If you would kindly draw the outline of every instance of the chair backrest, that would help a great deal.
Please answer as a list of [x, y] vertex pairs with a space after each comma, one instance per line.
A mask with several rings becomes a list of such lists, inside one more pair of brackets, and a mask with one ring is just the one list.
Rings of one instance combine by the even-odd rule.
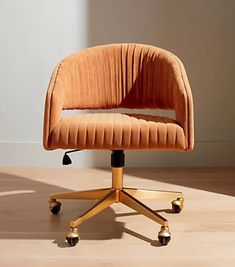
[[124, 108], [151, 108], [174, 109], [173, 90], [177, 83], [175, 83], [176, 76], [174, 74], [179, 72], [179, 65], [176, 60], [174, 55], [167, 51], [153, 46], [137, 44], [113, 44], [89, 48], [65, 58], [60, 64], [58, 71], [57, 78], [62, 80], [64, 85], [63, 100], [63, 109], [103, 109], [123, 107]]

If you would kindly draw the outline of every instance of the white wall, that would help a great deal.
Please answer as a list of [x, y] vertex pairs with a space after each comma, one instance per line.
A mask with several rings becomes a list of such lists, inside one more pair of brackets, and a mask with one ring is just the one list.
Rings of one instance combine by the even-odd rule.
[[42, 122], [44, 101], [45, 93], [51, 73], [56, 63], [61, 59], [72, 52], [87, 46], [87, 39], [86, 1], [38, 0], [33, 1], [23, 0], [1, 0], [0, 3], [0, 66], [0, 86], [1, 94], [0, 117], [1, 124], [0, 137], [0, 142], [40, 142], [42, 134]]
[[[235, 109], [233, 103], [235, 99], [235, 83], [233, 78], [235, 66], [235, 36], [234, 31], [235, 19], [233, 15], [235, 8], [235, 1], [203, 0], [196, 1], [190, 0], [93, 0], [71, 0], [67, 1], [57, 0], [36, 0], [32, 1], [22, 0], [0, 0], [0, 90], [1, 94], [0, 117], [0, 166], [47, 166], [59, 164], [62, 152], [44, 152], [41, 145], [43, 111], [45, 92], [53, 68], [60, 59], [73, 52], [89, 46], [107, 43], [120, 42], [129, 42], [148, 43], [168, 49], [180, 57], [184, 63], [188, 73], [193, 93], [195, 105], [195, 128], [196, 142], [195, 151], [191, 153], [151, 152], [128, 152], [127, 164], [139, 166], [185, 166], [208, 165], [235, 165]], [[78, 166], [107, 166], [109, 162], [109, 152], [82, 152], [75, 156]]]

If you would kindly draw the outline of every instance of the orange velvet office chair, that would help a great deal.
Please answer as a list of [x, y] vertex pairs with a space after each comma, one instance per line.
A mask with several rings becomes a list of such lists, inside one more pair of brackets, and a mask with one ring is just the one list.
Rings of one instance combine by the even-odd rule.
[[[162, 225], [157, 239], [164, 245], [168, 243], [171, 237], [167, 220], [137, 199], [164, 198], [172, 198], [172, 208], [175, 213], [179, 213], [183, 207], [183, 194], [178, 192], [123, 188], [124, 150], [144, 150], [155, 149], [183, 151], [192, 150], [194, 145], [193, 101], [190, 88], [184, 67], [180, 60], [170, 52], [153, 46], [138, 44], [114, 44], [94, 47], [74, 54], [66, 58], [57, 65], [50, 82], [46, 98], [44, 122], [44, 146], [46, 150], [61, 149], [105, 149], [112, 150], [111, 162], [112, 170], [112, 188], [107, 188], [87, 191], [71, 192], [50, 195], [49, 207], [52, 213], [57, 214], [60, 210], [61, 203], [56, 199], [100, 199], [95, 205], [76, 220], [70, 222], [70, 230], [66, 237], [68, 244], [72, 246], [76, 245], [79, 240], [79, 236], [77, 227], [83, 222], [116, 202], [121, 202]], [[99, 113], [99, 109], [113, 109], [115, 108], [140, 109], [166, 109], [175, 111], [175, 119], [151, 115], [124, 113]], [[89, 110], [97, 110], [91, 113], [68, 116], [62, 116], [62, 110], [72, 110], [70, 109]], [[66, 154], [65, 159], [69, 160]]]

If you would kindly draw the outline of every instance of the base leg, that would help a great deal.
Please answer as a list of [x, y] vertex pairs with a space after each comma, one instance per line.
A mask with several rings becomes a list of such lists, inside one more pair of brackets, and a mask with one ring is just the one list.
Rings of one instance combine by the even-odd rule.
[[106, 188], [104, 189], [88, 190], [84, 191], [68, 192], [51, 194], [49, 197], [51, 199], [98, 199], [102, 198], [110, 192], [111, 190], [110, 188]]
[[183, 198], [183, 194], [180, 192], [170, 191], [154, 190], [140, 189], [128, 188], [124, 188], [124, 191], [136, 198], [139, 199], [152, 199], [169, 198]]
[[165, 227], [169, 226], [168, 225], [168, 221], [165, 218], [158, 214], [148, 207], [142, 203], [126, 192], [124, 191], [120, 191], [120, 202], [121, 202], [126, 205], [133, 209], [149, 218]]
[[71, 221], [70, 226], [71, 228], [75, 228], [82, 223], [100, 212], [105, 209], [107, 208], [114, 203], [115, 203], [116, 199], [116, 195], [115, 191], [112, 190], [104, 197], [99, 201], [90, 209], [81, 216], [75, 221]]

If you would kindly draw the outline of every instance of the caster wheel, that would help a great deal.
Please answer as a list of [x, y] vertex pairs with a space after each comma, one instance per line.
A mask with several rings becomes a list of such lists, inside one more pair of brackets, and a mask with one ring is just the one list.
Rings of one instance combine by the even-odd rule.
[[66, 236], [67, 244], [68, 242], [69, 246], [76, 246], [78, 242], [80, 239], [78, 233], [77, 228], [71, 228], [69, 233]]
[[54, 199], [50, 199], [52, 200], [49, 200], [49, 208], [51, 212], [52, 213], [56, 215], [57, 214], [60, 212], [61, 205], [62, 204]]
[[158, 238], [160, 243], [165, 246], [166, 245], [169, 243], [171, 239], [171, 235], [169, 231], [169, 228], [167, 227], [162, 226], [160, 232], [158, 234]]
[[183, 198], [177, 198], [176, 200], [172, 201], [172, 209], [173, 213], [179, 213], [181, 212], [183, 208], [183, 204], [184, 200]]
[[66, 237], [67, 243], [71, 246], [76, 246], [79, 240], [79, 238], [77, 237], [69, 238], [71, 237]]

